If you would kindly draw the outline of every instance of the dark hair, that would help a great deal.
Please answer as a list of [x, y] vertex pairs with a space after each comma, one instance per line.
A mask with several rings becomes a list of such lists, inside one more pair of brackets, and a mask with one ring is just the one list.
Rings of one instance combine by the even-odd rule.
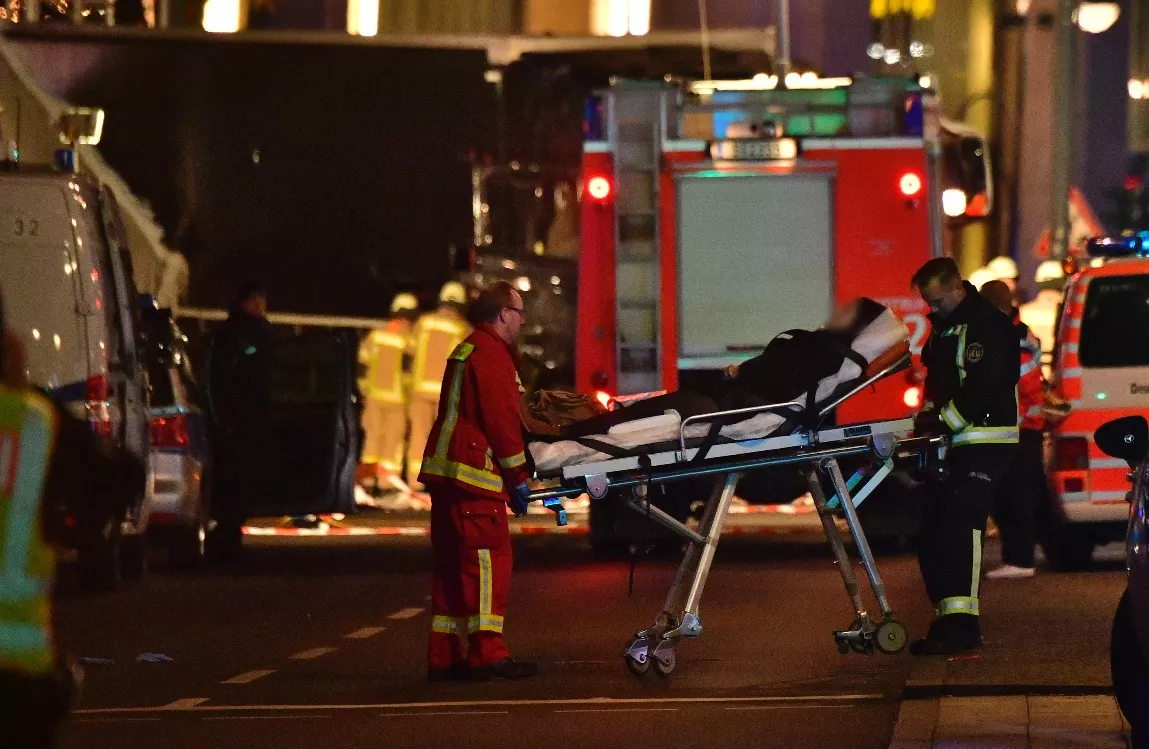
[[855, 319], [848, 331], [851, 341], [859, 335], [886, 310], [885, 306], [867, 297], [859, 297], [857, 301], [858, 305]]
[[1012, 315], [1013, 305], [1013, 294], [1009, 287], [1004, 281], [998, 280], [992, 280], [985, 283], [980, 290], [980, 294], [996, 308], [1008, 315]]
[[233, 300], [232, 305], [233, 309], [238, 308], [244, 303], [252, 298], [260, 296], [267, 297], [267, 290], [266, 286], [259, 282], [251, 280], [244, 283], [240, 286]]
[[948, 257], [938, 257], [928, 261], [916, 271], [911, 280], [911, 284], [920, 289], [935, 283], [941, 283], [947, 285], [952, 285], [961, 281], [962, 277], [957, 265], [953, 259]]
[[515, 289], [508, 281], [498, 281], [491, 284], [481, 291], [470, 307], [470, 321], [475, 325], [494, 323], [504, 308], [513, 306]]

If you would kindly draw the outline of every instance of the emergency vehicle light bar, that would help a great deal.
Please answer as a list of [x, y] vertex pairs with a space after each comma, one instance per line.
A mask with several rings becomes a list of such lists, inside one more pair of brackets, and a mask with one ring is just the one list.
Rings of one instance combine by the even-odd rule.
[[1111, 237], [1096, 237], [1087, 241], [1087, 252], [1090, 257], [1103, 258], [1114, 258], [1149, 254], [1149, 232], [1139, 232], [1135, 234]]

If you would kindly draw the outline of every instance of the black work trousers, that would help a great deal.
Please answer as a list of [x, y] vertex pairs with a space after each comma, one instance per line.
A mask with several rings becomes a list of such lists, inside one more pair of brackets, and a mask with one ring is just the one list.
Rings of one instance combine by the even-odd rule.
[[1035, 564], [1036, 518], [1037, 507], [1046, 500], [1048, 491], [1044, 467], [1043, 434], [1040, 430], [1022, 429], [1020, 433], [1020, 443], [1006, 472], [996, 496], [993, 515], [1000, 529], [1002, 544], [1002, 559], [1004, 564], [1024, 568], [1033, 568]]
[[51, 749], [56, 746], [56, 734], [60, 724], [67, 713], [71, 700], [71, 681], [63, 670], [49, 675], [33, 676], [13, 671], [0, 669], [0, 745], [7, 749]]
[[998, 487], [1016, 450], [1016, 445], [987, 444], [956, 446], [949, 451], [949, 479], [928, 483], [918, 552], [919, 564], [928, 595], [938, 617], [951, 614], [979, 614], [978, 596], [981, 574], [982, 542], [986, 524]]

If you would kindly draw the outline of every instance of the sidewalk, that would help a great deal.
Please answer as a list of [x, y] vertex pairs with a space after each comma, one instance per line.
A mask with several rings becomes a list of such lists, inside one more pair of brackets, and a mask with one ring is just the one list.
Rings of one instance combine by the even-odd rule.
[[[1125, 583], [1120, 561], [1108, 561], [1113, 554], [1099, 554], [1099, 571], [1061, 575], [1042, 568], [1034, 579], [1017, 581], [985, 581], [982, 588], [984, 648], [977, 656], [915, 659], [904, 693], [890, 749], [919, 749], [971, 747], [1002, 749], [1047, 749], [1084, 746], [1093, 749], [1124, 749], [1131, 746], [1130, 731], [1112, 695], [1108, 657], [1112, 613]], [[986, 569], [992, 569], [997, 563], [997, 543], [986, 549]]]

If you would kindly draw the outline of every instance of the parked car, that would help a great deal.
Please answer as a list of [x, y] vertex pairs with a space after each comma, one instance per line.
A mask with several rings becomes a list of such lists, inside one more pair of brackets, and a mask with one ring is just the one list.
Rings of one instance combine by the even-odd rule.
[[[0, 172], [0, 269], [8, 324], [27, 351], [27, 375], [31, 384], [44, 390], [71, 415], [89, 421], [93, 431], [147, 463], [149, 450], [147, 373], [138, 344], [139, 317], [130, 259], [115, 198], [107, 189], [82, 175], [23, 166], [21, 171]], [[148, 520], [150, 477], [119, 505], [113, 516], [94, 517], [80, 507], [68, 517], [66, 544], [77, 551], [81, 577], [90, 587], [113, 588], [122, 577], [138, 578], [146, 569], [145, 533]]]
[[1143, 415], [1133, 415], [1110, 421], [1097, 430], [1095, 437], [1096, 445], [1106, 454], [1127, 464], [1131, 469], [1132, 491], [1127, 495], [1130, 503], [1127, 530], [1127, 555], [1128, 585], [1114, 616], [1111, 646], [1111, 669], [1116, 696], [1127, 719], [1134, 728], [1134, 747], [1149, 746], [1149, 713], [1144, 709], [1149, 703], [1149, 546], [1149, 423]]
[[208, 421], [201, 389], [195, 377], [188, 351], [187, 339], [177, 325], [170, 309], [157, 309], [148, 295], [141, 302], [146, 342], [145, 353], [151, 387], [150, 419], [151, 469], [153, 476], [153, 493], [148, 536], [168, 548], [173, 566], [184, 569], [196, 569], [203, 560], [206, 535], [209, 528], [212, 469], [212, 455]]
[[1088, 247], [1094, 261], [1069, 278], [1060, 314], [1051, 378], [1057, 394], [1072, 408], [1066, 418], [1050, 429], [1050, 506], [1044, 514], [1040, 539], [1047, 558], [1059, 570], [1083, 569], [1090, 563], [1094, 546], [1118, 540], [1124, 535], [1127, 518], [1125, 464], [1102, 453], [1092, 436], [1104, 422], [1130, 414], [1149, 414], [1149, 305], [1149, 258], [1145, 253], [1149, 240], [1136, 236], [1092, 239]]

